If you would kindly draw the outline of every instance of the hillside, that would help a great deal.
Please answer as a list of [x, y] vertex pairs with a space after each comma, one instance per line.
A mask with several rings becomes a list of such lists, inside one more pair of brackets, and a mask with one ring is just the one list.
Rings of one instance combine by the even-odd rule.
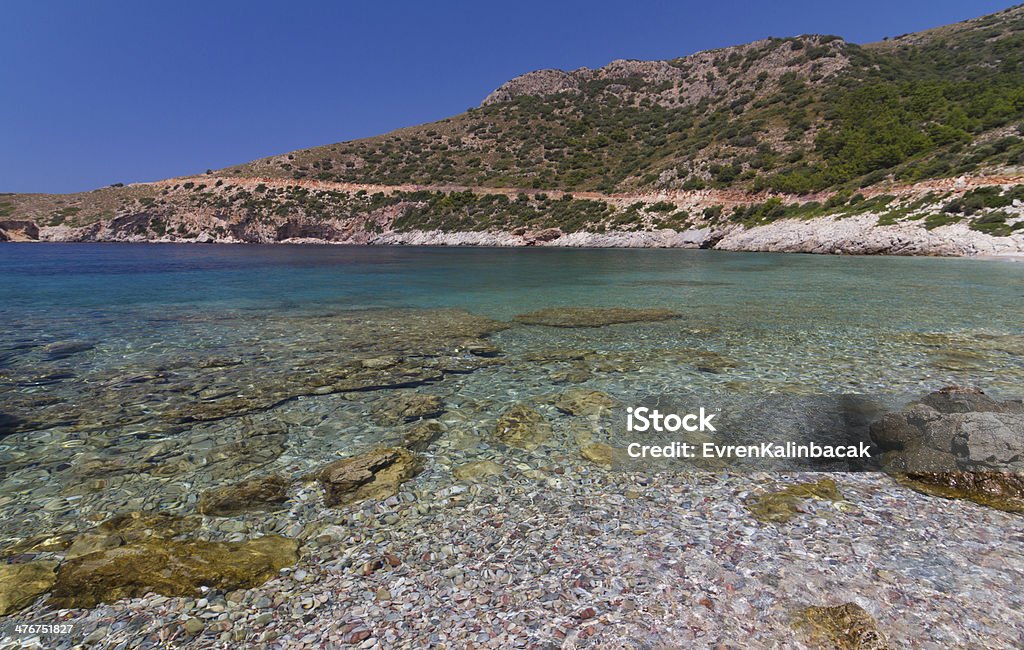
[[830, 35], [771, 39], [668, 61], [617, 61], [595, 70], [532, 72], [507, 82], [486, 98], [479, 108], [440, 122], [405, 129], [377, 138], [299, 151], [225, 170], [229, 174], [355, 182], [472, 185], [617, 192], [645, 189], [700, 189], [704, 186], [799, 192], [873, 184], [890, 175], [904, 182], [1024, 164], [1024, 144], [1018, 131], [1024, 108], [1024, 8], [1018, 7], [999, 14], [874, 45], [859, 46]]
[[737, 228], [747, 229], [790, 218], [810, 219], [872, 214], [880, 227], [906, 223], [926, 232], [956, 224], [987, 236], [1014, 239], [1005, 246], [1020, 248], [1022, 183], [1024, 179], [1024, 5], [989, 16], [864, 46], [821, 35], [768, 39], [666, 61], [616, 61], [596, 69], [534, 71], [506, 82], [484, 99], [480, 106], [454, 117], [366, 139], [291, 152], [190, 178], [104, 189], [76, 195], [0, 195], [0, 239], [203, 239], [240, 241], [317, 240], [390, 243], [381, 235], [419, 231], [510, 233], [558, 229], [561, 233], [707, 230], [701, 242], [712, 246]]

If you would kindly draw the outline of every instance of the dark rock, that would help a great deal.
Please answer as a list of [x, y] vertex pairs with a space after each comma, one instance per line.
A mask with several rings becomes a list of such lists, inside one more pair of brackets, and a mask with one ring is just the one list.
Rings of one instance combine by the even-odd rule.
[[20, 419], [14, 416], [0, 412], [0, 438], [15, 432], [23, 422]]
[[1014, 401], [997, 402], [977, 389], [950, 387], [931, 394], [900, 412], [887, 414], [871, 425], [871, 437], [885, 452], [882, 466], [902, 484], [930, 495], [969, 500], [998, 509], [1017, 512], [1024, 511], [1024, 405]]
[[567, 328], [598, 327], [615, 324], [645, 322], [653, 322], [679, 318], [681, 314], [672, 310], [662, 309], [595, 308], [571, 307], [557, 307], [544, 309], [515, 316], [514, 321], [525, 324]]
[[281, 508], [288, 497], [288, 481], [278, 474], [251, 478], [235, 484], [212, 489], [202, 494], [198, 503], [198, 511], [203, 514], [217, 516], [230, 516], [253, 510], [272, 510]]

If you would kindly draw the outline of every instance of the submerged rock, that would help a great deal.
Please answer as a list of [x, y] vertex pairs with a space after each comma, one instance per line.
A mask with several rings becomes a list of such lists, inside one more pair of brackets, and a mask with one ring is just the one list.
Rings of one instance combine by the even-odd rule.
[[20, 419], [14, 416], [0, 412], [0, 438], [15, 432], [21, 423]]
[[103, 522], [93, 530], [97, 532], [116, 534], [122, 537], [126, 541], [131, 542], [152, 539], [170, 539], [197, 530], [200, 523], [199, 518], [192, 516], [178, 516], [165, 513], [149, 513], [134, 511], [117, 515]]
[[401, 446], [414, 451], [424, 451], [444, 433], [444, 426], [439, 422], [435, 420], [422, 420], [409, 424], [402, 432], [402, 437]]
[[887, 414], [871, 425], [871, 438], [884, 450], [883, 467], [903, 485], [929, 495], [968, 500], [1005, 511], [1024, 512], [1024, 404], [1017, 401], [1000, 402], [973, 388], [947, 387], [909, 405], [901, 411]]
[[82, 352], [90, 350], [94, 348], [96, 344], [86, 341], [60, 341], [43, 346], [40, 350], [45, 356], [47, 360], [60, 360]]
[[553, 384], [576, 384], [583, 383], [590, 380], [593, 376], [591, 371], [587, 367], [580, 365], [571, 365], [569, 367], [555, 370], [550, 373], [549, 377]]
[[954, 386], [948, 386], [932, 393], [921, 399], [920, 403], [924, 404], [941, 413], [949, 414], [956, 413], [983, 412], [1012, 413], [1024, 413], [1024, 405], [1019, 401], [1013, 401], [1001, 402], [993, 399], [977, 388]]
[[528, 450], [534, 449], [545, 442], [550, 436], [552, 432], [551, 427], [543, 415], [534, 409], [524, 404], [517, 404], [500, 416], [495, 427], [494, 434], [497, 439], [507, 445]]
[[125, 542], [123, 537], [115, 533], [93, 532], [86, 532], [77, 536], [65, 553], [65, 559], [71, 559], [92, 553], [122, 546]]
[[839, 650], [884, 650], [888, 647], [885, 636], [880, 632], [873, 617], [856, 603], [846, 603], [830, 607], [808, 607], [799, 612], [793, 625], [806, 632], [815, 647]]
[[491, 358], [501, 354], [501, 350], [491, 342], [477, 339], [479, 340], [469, 340], [462, 343], [460, 347], [463, 350], [475, 356]]
[[618, 450], [612, 446], [602, 443], [592, 443], [581, 446], [581, 455], [587, 460], [607, 468], [610, 468], [614, 463]]
[[[284, 452], [288, 444], [287, 432], [282, 431], [271, 431], [249, 432], [236, 440], [219, 445], [210, 449], [205, 456], [205, 466], [217, 464], [216, 472], [221, 475], [238, 476], [277, 460]], [[172, 462], [162, 468], [166, 471], [161, 475], [174, 475], [178, 468]], [[154, 472], [161, 476], [160, 471]]]
[[76, 537], [76, 533], [72, 531], [54, 533], [34, 536], [15, 543], [3, 550], [2, 555], [7, 556], [25, 553], [47, 553], [64, 551], [71, 545]]
[[402, 393], [394, 397], [387, 399], [383, 407], [378, 410], [378, 417], [385, 421], [393, 422], [412, 421], [427, 418], [435, 418], [443, 414], [445, 409], [443, 399], [436, 395], [429, 395], [417, 393]]
[[198, 511], [203, 514], [218, 516], [229, 516], [252, 510], [272, 510], [281, 508], [288, 497], [288, 481], [278, 474], [251, 478], [238, 483], [213, 489], [202, 493], [198, 503]]
[[943, 498], [968, 500], [982, 505], [1009, 512], [1024, 513], [1024, 475], [999, 472], [908, 472], [893, 474], [898, 483], [922, 493]]
[[19, 564], [0, 564], [0, 615], [6, 615], [19, 610], [31, 604], [36, 598], [50, 589], [53, 585], [56, 579], [54, 571], [57, 565], [56, 561], [38, 561]]
[[569, 389], [559, 395], [553, 404], [557, 409], [570, 415], [581, 416], [601, 415], [606, 414], [610, 410], [620, 405], [618, 401], [601, 391], [581, 389]]
[[203, 586], [220, 590], [233, 590], [258, 586], [298, 560], [298, 541], [278, 536], [266, 536], [244, 542], [177, 541], [157, 540], [130, 544], [81, 556], [67, 561], [59, 568], [49, 603], [58, 608], [90, 608], [101, 602], [112, 602], [122, 598], [137, 597], [152, 592], [168, 596], [195, 596]]
[[415, 476], [422, 468], [421, 459], [414, 453], [402, 448], [381, 448], [362, 455], [337, 461], [326, 466], [316, 473], [316, 477], [326, 490], [326, 501], [329, 506], [345, 505], [368, 499], [384, 499], [397, 493], [401, 484]]
[[123, 546], [130, 543], [168, 540], [197, 530], [200, 522], [195, 516], [186, 517], [160, 513], [147, 513], [134, 511], [114, 516], [92, 529], [76, 536], [65, 552], [65, 559], [70, 559]]
[[780, 490], [753, 496], [747, 500], [746, 506], [757, 520], [765, 522], [783, 523], [788, 521], [800, 511], [801, 501], [808, 499], [839, 501], [844, 498], [833, 479], [823, 479], [816, 482], [790, 485]]
[[672, 310], [662, 309], [595, 308], [573, 307], [553, 307], [515, 316], [514, 321], [525, 324], [567, 328], [598, 327], [616, 324], [642, 322], [653, 322], [679, 318], [681, 314]]
[[[448, 373], [467, 373], [500, 361], [489, 357], [497, 353], [486, 337], [510, 325], [455, 309], [347, 310], [327, 316], [305, 317], [270, 315], [261, 321], [259, 336], [237, 345], [237, 354], [226, 362], [218, 356], [200, 356], [191, 350], [181, 350], [178, 358], [168, 358], [158, 373], [142, 373], [132, 366], [99, 370], [81, 369], [86, 375], [74, 385], [75, 399], [53, 398], [41, 403], [39, 393], [0, 388], [8, 418], [3, 428], [12, 433], [61, 425], [73, 427], [77, 431], [107, 431], [117, 427], [144, 423], [150, 433], [176, 434], [185, 425], [260, 412], [296, 397], [381, 389], [413, 387], [443, 379]], [[69, 377], [61, 368], [58, 375], [16, 377], [12, 387], [22, 380], [51, 384]], [[258, 359], [260, 363], [234, 363], [238, 359]], [[67, 354], [71, 348], [59, 348], [53, 354]], [[267, 349], [277, 350], [271, 357], [264, 354]]]
[[457, 480], [469, 482], [477, 481], [482, 478], [501, 475], [504, 470], [503, 466], [491, 460], [483, 460], [463, 464], [453, 469], [453, 474]]

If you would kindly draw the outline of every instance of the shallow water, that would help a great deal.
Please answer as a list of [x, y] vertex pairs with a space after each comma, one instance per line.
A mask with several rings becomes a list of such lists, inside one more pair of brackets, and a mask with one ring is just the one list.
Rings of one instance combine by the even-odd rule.
[[[482, 448], [497, 416], [517, 401], [538, 400], [573, 385], [601, 390], [626, 403], [681, 393], [755, 400], [767, 395], [863, 394], [898, 402], [949, 384], [975, 385], [1000, 398], [1024, 397], [1024, 265], [959, 259], [835, 257], [669, 250], [416, 249], [309, 246], [252, 246], [31, 244], [0, 246], [0, 442], [0, 537], [10, 541], [58, 529], [76, 529], [115, 512], [141, 508], [188, 512], [200, 490], [271, 469], [295, 477], [328, 461], [393, 439], [398, 425], [378, 415], [399, 388], [439, 395], [446, 401], [450, 429]], [[669, 308], [684, 314], [677, 320], [570, 329], [505, 323], [519, 313], [558, 306]], [[578, 457], [569, 425], [557, 424], [555, 442], [537, 453]], [[361, 361], [392, 355], [415, 360], [400, 371], [353, 370]], [[495, 358], [467, 354], [464, 341], [487, 339], [501, 351]], [[290, 521], [283, 515], [248, 524], [266, 531], [283, 529]]]

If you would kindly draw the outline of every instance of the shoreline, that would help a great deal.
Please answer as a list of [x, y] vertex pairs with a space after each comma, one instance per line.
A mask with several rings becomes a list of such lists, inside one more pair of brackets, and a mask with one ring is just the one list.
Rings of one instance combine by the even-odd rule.
[[527, 243], [523, 242], [507, 243], [485, 242], [479, 243], [435, 241], [375, 241], [367, 242], [335, 241], [311, 238], [301, 238], [276, 241], [256, 242], [237, 240], [163, 239], [91, 240], [28, 240], [0, 241], [0, 246], [7, 244], [45, 245], [50, 244], [118, 244], [151, 245], [246, 246], [328, 246], [360, 248], [422, 248], [451, 249], [455, 248], [500, 250], [531, 249], [558, 250], [711, 250], [730, 253], [771, 253], [795, 255], [866, 257], [923, 257], [1010, 262], [1024, 262], [1024, 251], [976, 253], [929, 252], [921, 253], [893, 252], [859, 252], [800, 250], [764, 250], [749, 248], [723, 248], [694, 245], [629, 245], [576, 243], [560, 245], [556, 243]]

